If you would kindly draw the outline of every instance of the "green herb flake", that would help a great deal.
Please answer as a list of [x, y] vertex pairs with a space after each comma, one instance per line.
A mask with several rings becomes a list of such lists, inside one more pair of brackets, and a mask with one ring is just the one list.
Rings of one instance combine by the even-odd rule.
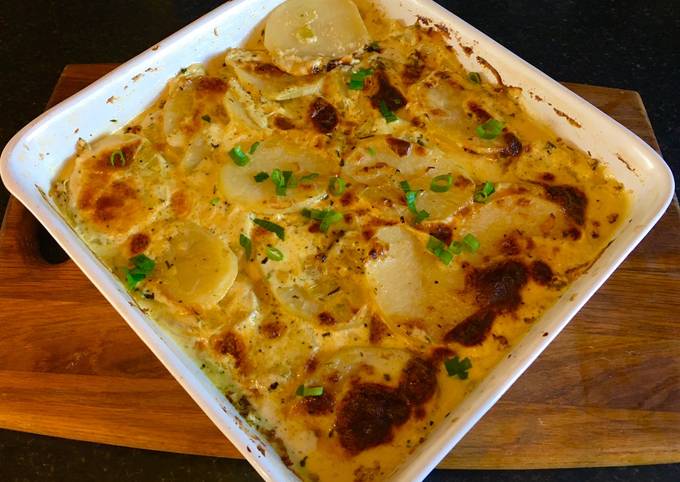
[[370, 146], [366, 148], [367, 152], [372, 156], [374, 156], [376, 155], [376, 151], [374, 147]]
[[442, 261], [445, 265], [449, 265], [453, 258], [453, 254], [442, 241], [430, 235], [426, 248], [432, 253]]
[[284, 240], [285, 238], [285, 232], [283, 227], [279, 225], [269, 221], [260, 218], [256, 218], [252, 220], [255, 224], [275, 234], [279, 239]]
[[211, 205], [216, 206], [220, 201], [219, 197], [215, 197], [211, 199], [210, 202]]
[[398, 120], [398, 118], [394, 112], [389, 109], [385, 101], [384, 100], [380, 100], [379, 105], [379, 110], [382, 115], [385, 119], [387, 123], [390, 123]]
[[248, 164], [249, 158], [243, 151], [240, 146], [236, 146], [230, 150], [229, 153], [230, 156], [236, 165], [242, 167]]
[[249, 260], [251, 259], [252, 249], [252, 243], [251, 239], [247, 236], [243, 234], [240, 234], [239, 238], [239, 242], [240, 246], [244, 249], [246, 259]]
[[260, 141], [257, 141], [253, 143], [249, 149], [249, 154], [254, 154], [260, 144]]
[[332, 177], [329, 179], [328, 190], [332, 195], [337, 196], [342, 195], [346, 188], [346, 181], [339, 177]]
[[472, 365], [471, 360], [467, 357], [462, 360], [460, 360], [458, 356], [454, 356], [453, 358], [445, 360], [444, 364], [446, 369], [449, 376], [457, 376], [459, 379], [464, 380], [468, 378], [468, 372]]
[[308, 387], [303, 385], [299, 385], [296, 391], [296, 396], [308, 397], [312, 396], [315, 397], [323, 395], [324, 390], [322, 386]]
[[254, 180], [259, 183], [263, 182], [269, 178], [269, 174], [265, 172], [260, 172], [254, 176]]
[[481, 84], [482, 81], [481, 78], [480, 74], [477, 72], [471, 72], [468, 74], [468, 78], [472, 83], [477, 84]]
[[473, 234], [469, 233], [463, 237], [462, 241], [463, 245], [463, 249], [473, 253], [477, 251], [480, 247], [480, 242]]
[[270, 246], [268, 245], [265, 250], [265, 251], [267, 258], [273, 261], [279, 261], [283, 260], [284, 256], [282, 252], [278, 249], [276, 247]]
[[327, 233], [331, 225], [340, 222], [343, 218], [342, 214], [332, 209], [325, 209], [321, 210], [315, 209], [303, 209], [301, 213], [303, 216], [320, 222], [320, 231]]
[[154, 269], [156, 264], [155, 261], [143, 254], [140, 254], [129, 259], [129, 265], [124, 271], [127, 286], [130, 291], [136, 289], [137, 284], [148, 276]]
[[366, 49], [369, 52], [376, 52], [380, 53], [382, 49], [377, 41], [372, 41], [374, 42], [369, 43]]
[[210, 123], [211, 121], [211, 117], [208, 115], [206, 114], [201, 117], [201, 119], [204, 121]]
[[487, 181], [479, 190], [474, 193], [473, 198], [474, 202], [479, 203], [486, 203], [491, 195], [495, 192], [495, 188], [493, 183]]
[[365, 83], [366, 78], [373, 74], [373, 69], [366, 69], [362, 68], [357, 71], [350, 74], [350, 81], [347, 85], [350, 90], [363, 90]]
[[449, 191], [452, 184], [452, 174], [447, 174], [445, 175], [438, 175], [432, 179], [430, 187], [431, 191], [441, 193]]
[[298, 183], [299, 184], [306, 184], [320, 176], [319, 175], [318, 173], [311, 173], [306, 175], [299, 178]]
[[121, 150], [117, 150], [113, 152], [112, 152], [110, 156], [110, 162], [113, 167], [115, 167], [117, 163], [122, 167], [126, 165], [126, 158], [125, 153]]
[[425, 219], [429, 217], [429, 213], [425, 210], [418, 210], [416, 206], [416, 201], [418, 193], [417, 191], [413, 191], [407, 181], [400, 182], [400, 188], [404, 191], [405, 195], [406, 202], [409, 210], [415, 215], [414, 222], [415, 224], [419, 224], [421, 222]]
[[504, 123], [495, 119], [489, 119], [488, 121], [476, 127], [476, 133], [480, 138], [490, 140], [495, 139], [502, 131], [504, 127]]
[[276, 168], [272, 172], [271, 179], [274, 184], [276, 188], [276, 194], [280, 196], [286, 196], [286, 181], [284, 177], [283, 173], [280, 169]]

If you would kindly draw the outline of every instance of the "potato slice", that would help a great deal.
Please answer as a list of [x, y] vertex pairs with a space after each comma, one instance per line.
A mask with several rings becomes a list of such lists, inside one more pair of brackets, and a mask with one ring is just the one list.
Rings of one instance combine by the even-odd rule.
[[369, 36], [363, 21], [355, 4], [349, 0], [288, 0], [271, 12], [266, 22], [264, 41], [265, 48], [270, 52], [276, 65], [285, 71], [297, 75], [301, 75], [316, 71], [330, 60], [350, 55], [362, 48], [369, 42]]
[[465, 297], [456, 296], [465, 286], [465, 275], [463, 270], [455, 261], [447, 266], [426, 249], [428, 236], [401, 225], [381, 228], [376, 235], [377, 240], [385, 246], [384, 255], [368, 262], [366, 266], [366, 275], [375, 300], [391, 328], [421, 342], [441, 336], [441, 327], [454, 320], [459, 320], [470, 314], [474, 308], [474, 300], [466, 301]]
[[125, 238], [131, 230], [147, 224], [164, 204], [168, 188], [157, 182], [164, 164], [160, 155], [144, 137], [131, 134], [117, 134], [107, 136], [88, 146], [76, 158], [74, 168], [69, 180], [70, 199], [73, 211], [84, 222], [80, 225], [86, 237], [90, 234], [103, 234], [113, 238]]
[[225, 295], [232, 285], [238, 272], [238, 261], [236, 256], [231, 250], [228, 245], [205, 229], [192, 223], [181, 226], [178, 232], [170, 241], [168, 252], [163, 257], [157, 265], [160, 269], [160, 276], [163, 282], [160, 286], [167, 296], [186, 305], [196, 305], [204, 308], [212, 306], [219, 302]]
[[[312, 204], [324, 197], [329, 177], [337, 163], [327, 157], [323, 151], [302, 145], [280, 137], [272, 137], [260, 143], [254, 153], [249, 154], [249, 163], [240, 167], [230, 160], [222, 167], [220, 175], [220, 190], [228, 201], [239, 204], [243, 208], [258, 213], [271, 213], [290, 212]], [[283, 171], [291, 171], [296, 179], [312, 174], [318, 174], [318, 176], [294, 187], [288, 188], [285, 195], [277, 195], [275, 185], [270, 178], [263, 182], [256, 182], [253, 177], [262, 171], [270, 175], [277, 168]], [[249, 147], [252, 142], [242, 144]]]

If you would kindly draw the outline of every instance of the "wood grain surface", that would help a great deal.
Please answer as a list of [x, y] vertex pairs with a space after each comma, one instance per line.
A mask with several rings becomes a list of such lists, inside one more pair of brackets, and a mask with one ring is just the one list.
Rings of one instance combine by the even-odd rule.
[[[680, 462], [680, 228], [676, 200], [659, 224], [538, 360], [439, 466], [447, 468], [534, 468], [597, 466]], [[14, 199], [10, 201], [0, 235], [0, 427], [82, 440], [185, 453], [238, 457], [237, 452], [71, 261], [51, 265], [42, 258], [38, 222]], [[658, 150], [653, 133], [638, 93], [569, 83], [570, 88], [623, 123]], [[108, 65], [70, 65], [65, 68], [49, 103], [53, 104], [75, 92], [115, 67]]]

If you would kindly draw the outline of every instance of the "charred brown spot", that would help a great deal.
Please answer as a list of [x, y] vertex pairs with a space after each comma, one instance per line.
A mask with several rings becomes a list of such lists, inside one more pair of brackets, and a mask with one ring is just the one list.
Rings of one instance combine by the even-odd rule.
[[387, 325], [378, 317], [374, 315], [370, 320], [369, 329], [369, 341], [373, 344], [377, 344], [389, 333], [389, 329]]
[[268, 322], [262, 325], [260, 328], [261, 333], [267, 338], [271, 339], [275, 339], [281, 336], [287, 327], [279, 321], [271, 321], [273, 322]]
[[336, 322], [335, 318], [329, 313], [327, 312], [322, 312], [318, 314], [318, 318], [321, 324], [324, 325], [334, 325]]
[[340, 202], [343, 206], [347, 206], [355, 202], [357, 198], [356, 197], [351, 191], [347, 191], [340, 197]]
[[338, 125], [338, 115], [335, 107], [321, 97], [317, 97], [311, 104], [309, 112], [310, 118], [315, 127], [322, 133], [329, 133]]
[[580, 239], [582, 235], [582, 233], [580, 229], [576, 227], [572, 227], [562, 232], [563, 239], [564, 238], [569, 238], [575, 241]]
[[562, 206], [568, 216], [579, 225], [583, 225], [585, 221], [585, 212], [587, 204], [587, 198], [584, 192], [579, 189], [572, 186], [564, 185], [553, 186], [545, 185], [544, 187], [550, 200]]
[[502, 240], [500, 244], [500, 249], [501, 253], [507, 256], [515, 256], [521, 253], [521, 248], [518, 241], [517, 237], [514, 235], [510, 235]]
[[543, 181], [550, 182], [551, 182], [555, 180], [555, 178], [554, 174], [548, 172], [541, 174], [541, 178]]
[[137, 125], [133, 125], [135, 126], [128, 126], [125, 131], [127, 133], [138, 134], [142, 130], [141, 126]]
[[314, 372], [318, 366], [318, 360], [316, 356], [312, 356], [312, 357], [308, 359], [305, 365], [305, 369], [307, 373], [311, 373], [310, 374]]
[[289, 130], [294, 128], [295, 126], [293, 122], [289, 119], [283, 116], [279, 115], [275, 116], [273, 120], [275, 127], [276, 127], [282, 130]]
[[273, 64], [257, 64], [253, 70], [257, 73], [275, 75], [284, 75], [284, 72]]
[[500, 155], [503, 157], [515, 157], [519, 156], [522, 151], [522, 143], [512, 132], [507, 132], [503, 134], [503, 139], [505, 143], [505, 147], [501, 151]]
[[455, 180], [453, 185], [458, 188], [463, 188], [468, 186], [472, 184], [471, 180], [461, 175], [458, 175]]
[[410, 55], [406, 64], [403, 71], [403, 79], [405, 84], [409, 85], [415, 83], [421, 76], [424, 70], [425, 66], [422, 53], [416, 50]]
[[407, 156], [410, 152], [411, 148], [411, 143], [407, 141], [389, 136], [386, 141], [391, 150], [401, 157]]
[[433, 237], [441, 241], [448, 246], [451, 244], [452, 239], [453, 235], [451, 227], [445, 224], [437, 224], [430, 227], [429, 230], [429, 234]]
[[607, 221], [608, 219], [609, 224], [615, 224], [618, 219], [619, 215], [618, 213], [614, 213], [607, 216]]
[[214, 344], [214, 349], [222, 355], [229, 355], [233, 357], [236, 368], [241, 368], [245, 365], [246, 350], [245, 346], [240, 336], [233, 332], [226, 332], [217, 339]]
[[150, 239], [148, 235], [143, 233], [137, 233], [131, 238], [130, 243], [130, 252], [133, 254], [137, 254], [143, 252], [148, 246], [150, 242]]
[[486, 308], [490, 308], [496, 311], [511, 311], [516, 309], [520, 305], [521, 301], [520, 290], [527, 282], [527, 270], [523, 264], [517, 261], [511, 260], [498, 263], [487, 268], [475, 270], [471, 277], [472, 285], [477, 289], [477, 300], [482, 307]]
[[99, 197], [95, 202], [94, 211], [94, 218], [101, 222], [109, 221], [124, 214], [121, 210], [127, 201], [136, 199], [136, 195], [135, 190], [122, 181], [113, 182], [108, 193]]
[[204, 91], [218, 93], [226, 92], [227, 88], [227, 85], [225, 81], [219, 78], [213, 77], [200, 77], [197, 81], [196, 88], [200, 91]]
[[553, 277], [553, 273], [549, 265], [542, 261], [538, 260], [533, 262], [530, 266], [530, 273], [535, 282], [541, 285], [548, 285], [552, 281]]
[[371, 103], [374, 108], [379, 109], [383, 103], [390, 111], [397, 111], [406, 105], [407, 101], [400, 91], [390, 83], [385, 73], [381, 71], [377, 76], [378, 84], [378, 90], [371, 98]]
[[494, 311], [489, 309], [482, 309], [468, 317], [453, 328], [444, 337], [444, 341], [449, 342], [457, 342], [465, 346], [472, 346], [480, 344], [487, 338], [496, 315]]
[[300, 402], [301, 405], [306, 412], [310, 415], [319, 415], [331, 413], [333, 412], [335, 404], [335, 398], [328, 390], [324, 390], [323, 394], [319, 396], [314, 396], [304, 397]]
[[411, 412], [407, 402], [401, 394], [393, 388], [379, 384], [369, 383], [361, 383], [354, 386], [345, 396], [342, 400], [339, 408], [336, 423], [336, 430], [341, 446], [351, 454], [357, 454], [369, 448], [390, 442], [393, 438], [393, 432], [394, 428], [404, 424], [408, 419]]
[[431, 362], [435, 365], [439, 365], [447, 359], [452, 357], [456, 353], [448, 347], [441, 346], [436, 348], [431, 352], [430, 357]]
[[428, 401], [434, 394], [437, 386], [436, 371], [434, 367], [430, 361], [419, 357], [410, 359], [402, 372], [398, 390], [410, 405], [421, 405]]
[[471, 113], [475, 115], [476, 119], [481, 123], [483, 123], [491, 119], [493, 117], [489, 113], [476, 103], [471, 101], [466, 104]]
[[368, 241], [369, 240], [375, 235], [375, 232], [371, 229], [364, 229], [362, 232], [362, 237], [366, 240]]

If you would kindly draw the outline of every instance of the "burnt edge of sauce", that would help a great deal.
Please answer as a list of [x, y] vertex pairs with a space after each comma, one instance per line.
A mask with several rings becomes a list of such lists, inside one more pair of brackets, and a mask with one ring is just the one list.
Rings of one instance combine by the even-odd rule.
[[585, 193], [579, 189], [575, 187], [567, 185], [543, 185], [548, 197], [548, 199], [562, 206], [566, 213], [577, 225], [582, 226], [585, 221], [585, 212], [587, 205], [587, 198]]
[[408, 85], [412, 84], [418, 81], [422, 75], [425, 67], [423, 60], [423, 55], [419, 50], [415, 50], [409, 57], [407, 62], [403, 70], [402, 76], [405, 84]]
[[321, 97], [319, 97], [314, 100], [310, 106], [309, 115], [312, 122], [316, 129], [323, 133], [328, 133], [334, 130], [338, 123], [338, 115], [334, 106]]
[[501, 157], [516, 157], [520, 155], [522, 151], [523, 147], [521, 142], [512, 132], [507, 132], [503, 134], [503, 139], [506, 145], [500, 152]]
[[232, 332], [226, 332], [219, 337], [214, 343], [214, 349], [219, 353], [223, 355], [229, 355], [233, 357], [236, 368], [243, 368], [245, 364], [246, 349], [244, 344], [239, 335]]
[[327, 390], [325, 390], [321, 396], [314, 396], [304, 397], [299, 402], [308, 415], [319, 415], [331, 413], [333, 412], [335, 405], [335, 397]]
[[390, 83], [386, 75], [382, 70], [377, 74], [378, 86], [378, 90], [371, 98], [371, 104], [374, 108], [379, 109], [383, 101], [387, 108], [392, 111], [396, 111], [406, 106], [407, 100], [399, 90]]
[[150, 239], [148, 235], [144, 233], [137, 233], [131, 238], [130, 243], [130, 250], [132, 254], [138, 254], [144, 251], [148, 246], [150, 242]]
[[482, 269], [475, 270], [468, 278], [467, 284], [473, 287], [477, 293], [476, 298], [480, 308], [445, 334], [444, 342], [457, 342], [465, 346], [473, 346], [481, 344], [489, 335], [494, 319], [499, 313], [517, 310], [522, 301], [520, 291], [526, 284], [528, 280], [528, 271], [523, 263], [513, 260], [506, 260]]
[[453, 237], [453, 233], [451, 227], [445, 224], [437, 224], [430, 227], [428, 231], [431, 236], [441, 241], [448, 246], [451, 244]]

